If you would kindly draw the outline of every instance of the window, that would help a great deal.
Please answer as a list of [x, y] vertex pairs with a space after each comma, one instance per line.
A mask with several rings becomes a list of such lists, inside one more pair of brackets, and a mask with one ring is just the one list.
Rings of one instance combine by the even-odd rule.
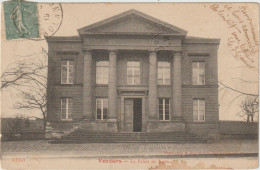
[[130, 85], [139, 85], [140, 83], [140, 62], [138, 61], [128, 61], [127, 64], [127, 84]]
[[195, 85], [205, 85], [205, 62], [201, 62], [201, 61], [199, 62], [192, 62], [192, 84]]
[[205, 121], [205, 100], [203, 99], [193, 99], [193, 120], [196, 121]]
[[109, 61], [97, 61], [96, 64], [96, 84], [108, 84], [109, 68]]
[[157, 81], [159, 85], [170, 85], [170, 62], [165, 61], [163, 62], [158, 62], [158, 76]]
[[73, 84], [74, 78], [74, 61], [70, 60], [62, 60], [61, 65], [61, 84]]
[[96, 99], [96, 110], [97, 118], [98, 120], [102, 120], [107, 119], [108, 107], [108, 99], [106, 98], [100, 98]]
[[72, 107], [73, 99], [71, 98], [61, 98], [61, 119], [64, 120], [72, 120]]
[[159, 99], [159, 120], [169, 120], [169, 99]]

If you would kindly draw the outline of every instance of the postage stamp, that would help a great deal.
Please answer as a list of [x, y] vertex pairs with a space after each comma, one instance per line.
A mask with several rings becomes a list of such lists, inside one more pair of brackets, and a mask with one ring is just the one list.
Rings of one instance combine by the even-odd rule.
[[44, 40], [46, 36], [51, 36], [55, 34], [59, 29], [61, 25], [63, 17], [63, 13], [61, 4], [57, 3], [41, 3], [29, 2], [22, 0], [14, 0], [12, 1], [4, 2], [4, 16], [5, 20], [6, 38], [7, 40], [16, 39], [22, 39], [24, 38], [32, 40]]
[[39, 36], [39, 27], [37, 13], [37, 3], [33, 2], [26, 2], [22, 0], [17, 0], [19, 1], [12, 1], [4, 2], [4, 17], [5, 21], [6, 37], [7, 40], [25, 38], [38, 38]]

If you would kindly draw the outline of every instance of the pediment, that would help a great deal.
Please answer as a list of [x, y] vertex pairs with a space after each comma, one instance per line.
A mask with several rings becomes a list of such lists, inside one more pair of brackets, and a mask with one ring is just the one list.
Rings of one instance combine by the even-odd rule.
[[110, 18], [104, 20], [93, 24], [82, 28], [78, 30], [79, 34], [98, 33], [148, 33], [152, 34], [152, 33], [156, 34], [160, 33], [161, 34], [173, 34], [186, 35], [187, 33], [188, 32], [177, 27], [164, 22], [152, 17], [140, 12], [136, 10], [130, 10]]

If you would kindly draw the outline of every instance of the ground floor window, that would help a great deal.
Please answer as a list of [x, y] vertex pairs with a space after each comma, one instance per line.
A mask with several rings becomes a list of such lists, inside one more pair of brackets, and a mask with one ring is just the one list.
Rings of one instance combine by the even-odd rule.
[[203, 99], [193, 99], [193, 120], [196, 121], [205, 121], [205, 100]]
[[160, 99], [159, 100], [159, 120], [169, 120], [169, 99], [162, 98]]
[[106, 98], [97, 98], [96, 101], [96, 112], [97, 118], [98, 120], [102, 120], [107, 119], [108, 107], [108, 99]]
[[72, 109], [73, 99], [71, 98], [61, 98], [61, 119], [64, 120], [72, 120]]

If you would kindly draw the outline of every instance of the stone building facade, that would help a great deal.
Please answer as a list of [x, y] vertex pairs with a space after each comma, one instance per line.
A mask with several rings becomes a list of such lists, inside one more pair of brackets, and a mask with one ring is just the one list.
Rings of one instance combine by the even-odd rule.
[[130, 10], [123, 13], [77, 30], [80, 36], [64, 37], [47, 37], [48, 49], [48, 82], [47, 95], [48, 119], [55, 128], [71, 128], [75, 125], [88, 131], [105, 132], [160, 132], [187, 131], [206, 136], [218, 133], [219, 116], [218, 101], [218, 53], [219, 39], [212, 39], [189, 37], [186, 31], [135, 10]]

